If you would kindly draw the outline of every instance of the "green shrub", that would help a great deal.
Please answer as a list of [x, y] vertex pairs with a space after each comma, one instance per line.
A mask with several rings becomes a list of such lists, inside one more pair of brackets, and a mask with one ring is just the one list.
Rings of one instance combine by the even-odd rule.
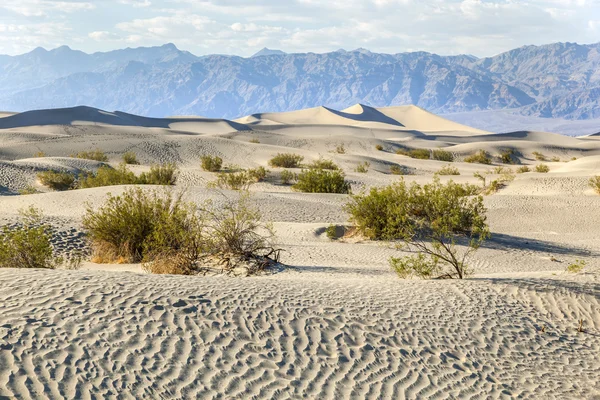
[[124, 153], [122, 157], [122, 159], [125, 164], [132, 165], [139, 165], [139, 161], [137, 159], [137, 155], [133, 152], [129, 151], [125, 153]]
[[233, 171], [221, 172], [217, 174], [217, 180], [214, 182], [210, 182], [212, 183], [208, 186], [215, 187], [222, 189], [237, 190], [247, 190], [251, 184], [256, 183], [256, 180], [245, 170], [241, 170], [237, 171]]
[[407, 172], [399, 165], [394, 164], [396, 165], [390, 165], [390, 173], [394, 175], [407, 175]]
[[175, 185], [178, 177], [178, 170], [177, 166], [173, 163], [165, 163], [167, 164], [152, 165], [149, 172], [145, 172], [141, 174], [138, 179], [138, 184], [156, 185]]
[[250, 179], [254, 180], [256, 182], [261, 182], [265, 180], [267, 176], [268, 172], [268, 170], [261, 166], [251, 169], [247, 169], [247, 173]]
[[429, 160], [431, 156], [431, 151], [426, 149], [413, 149], [409, 151], [409, 155], [411, 158], [418, 159]]
[[260, 140], [256, 138], [251, 138], [249, 142], [251, 143], [258, 144], [260, 143]]
[[513, 174], [513, 170], [510, 168], [505, 167], [501, 166], [498, 166], [492, 169], [491, 173], [499, 175], [512, 174]]
[[536, 160], [541, 161], [547, 161], [547, 159], [545, 155], [539, 152], [535, 151], [532, 153]]
[[553, 157], [552, 157], [551, 161], [554, 162], [560, 162], [560, 158], [556, 156], [555, 156]]
[[91, 151], [83, 151], [71, 156], [71, 157], [75, 158], [92, 160], [102, 162], [107, 162], [109, 161], [108, 157], [102, 150], [98, 149]]
[[327, 237], [331, 240], [336, 240], [338, 239], [337, 230], [338, 230], [336, 225], [331, 224], [326, 228], [325, 232]]
[[273, 167], [292, 168], [299, 168], [300, 164], [304, 159], [304, 157], [296, 154], [288, 153], [279, 153], [269, 161], [269, 165]]
[[516, 171], [518, 174], [530, 172], [531, 170], [528, 166], [524, 165], [516, 169]]
[[435, 175], [460, 175], [460, 173], [458, 169], [457, 168], [450, 165], [445, 165], [447, 166], [443, 166], [440, 170], [435, 173]]
[[454, 160], [454, 156], [451, 152], [444, 150], [439, 149], [435, 149], [432, 153], [434, 161], [435, 160], [449, 162], [453, 162]]
[[515, 155], [515, 151], [512, 149], [501, 150], [499, 157], [498, 155], [499, 161], [505, 164], [512, 164], [514, 163], [513, 158], [514, 153]]
[[206, 155], [201, 157], [201, 166], [204, 171], [215, 172], [217, 172], [221, 170], [223, 162], [222, 158], [215, 156]]
[[383, 146], [379, 144], [378, 143], [375, 147], [376, 150], [379, 151], [383, 151]]
[[68, 190], [74, 187], [76, 178], [74, 174], [68, 172], [62, 171], [53, 171], [44, 171], [37, 174], [37, 177], [43, 185], [48, 187], [54, 190], [61, 191]]
[[283, 184], [289, 184], [297, 180], [297, 174], [292, 172], [288, 170], [282, 170], [280, 174], [280, 178]]
[[355, 167], [355, 172], [360, 173], [367, 173], [370, 166], [370, 163], [365, 161], [365, 162], [358, 164], [356, 168]]
[[[358, 231], [370, 239], [399, 241], [410, 250], [420, 254], [402, 259], [390, 259], [391, 267], [404, 276], [415, 274], [420, 276], [444, 278], [465, 278], [470, 272], [465, 260], [490, 236], [485, 215], [486, 210], [481, 196], [472, 196], [473, 189], [472, 185], [460, 185], [451, 181], [446, 184], [441, 184], [438, 178], [434, 178], [433, 183], [421, 186], [416, 183], [409, 185], [402, 181], [383, 188], [372, 188], [370, 192], [354, 196], [345, 207]], [[457, 241], [462, 238], [469, 244], [464, 251], [457, 248]], [[446, 265], [450, 270], [444, 269]]]
[[345, 179], [343, 172], [318, 169], [310, 169], [304, 170], [298, 175], [297, 183], [293, 187], [294, 190], [308, 193], [336, 193], [345, 194], [350, 192], [351, 186]]
[[345, 154], [346, 152], [346, 150], [343, 144], [336, 146], [335, 152], [339, 154]]
[[208, 203], [201, 207], [182, 201], [182, 194], [176, 195], [169, 191], [144, 192], [140, 188], [128, 189], [122, 196], [109, 196], [105, 204], [98, 211], [88, 207], [83, 222], [93, 245], [96, 260], [103, 262], [122, 260], [133, 262], [142, 262], [144, 270], [153, 273], [198, 274], [212, 269], [231, 272], [239, 266], [244, 266], [248, 274], [256, 273], [278, 262], [280, 250], [273, 246], [274, 233], [271, 226], [260, 221], [261, 216], [256, 209], [250, 206], [248, 196], [244, 195], [217, 208]]
[[598, 174], [597, 176], [591, 177], [589, 181], [589, 185], [596, 191], [596, 193], [600, 194], [600, 177]]
[[21, 220], [18, 226], [2, 226], [0, 229], [0, 268], [38, 268], [53, 269], [58, 267], [64, 260], [55, 254], [51, 244], [51, 232], [50, 227], [42, 223], [42, 217], [40, 213], [37, 209], [30, 207], [29, 209], [20, 211]]
[[36, 158], [40, 158], [47, 157], [47, 154], [46, 153], [42, 151], [37, 151], [39, 152], [35, 153], [33, 157]]
[[568, 266], [566, 270], [569, 273], [580, 273], [585, 268], [586, 264], [586, 262], [582, 260], [576, 260], [576, 261]]
[[539, 173], [547, 173], [551, 170], [550, 169], [547, 165], [543, 164], [539, 164], [535, 166], [535, 171]]
[[113, 168], [109, 166], [102, 166], [94, 173], [89, 174], [81, 178], [78, 184], [78, 187], [83, 189], [88, 188], [100, 187], [116, 185], [121, 185], [134, 184], [138, 183], [138, 179], [133, 172], [127, 169], [126, 164], [122, 163], [116, 168]]
[[28, 186], [24, 188], [19, 190], [18, 191], [19, 195], [26, 195], [37, 194], [41, 192], [34, 187], [32, 186]]
[[338, 170], [340, 169], [338, 165], [336, 164], [331, 160], [322, 159], [318, 159], [307, 165], [308, 169], [315, 169], [334, 170]]
[[489, 165], [492, 161], [490, 155], [487, 151], [483, 150], [479, 150], [478, 152], [465, 158], [464, 161], [468, 163], [477, 163]]

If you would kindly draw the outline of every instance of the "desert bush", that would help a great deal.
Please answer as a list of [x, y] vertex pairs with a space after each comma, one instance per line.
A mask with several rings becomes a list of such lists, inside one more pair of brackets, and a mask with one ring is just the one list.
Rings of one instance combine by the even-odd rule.
[[[451, 181], [443, 185], [437, 177], [432, 183], [421, 186], [416, 183], [409, 185], [402, 181], [383, 188], [372, 188], [370, 192], [352, 196], [351, 200], [344, 208], [350, 215], [351, 221], [360, 233], [373, 240], [389, 240], [398, 241], [402, 247], [420, 254], [402, 259], [394, 258], [390, 260], [391, 266], [402, 276], [418, 275], [425, 277], [448, 278], [464, 278], [471, 273], [466, 261], [489, 236], [489, 229], [486, 223], [486, 210], [481, 196], [472, 196], [473, 186], [457, 184]], [[463, 250], [457, 248], [457, 242], [462, 239], [467, 243]]]
[[339, 154], [345, 154], [346, 152], [345, 146], [342, 144], [337, 146], [336, 147], [335, 152]]
[[300, 167], [300, 163], [304, 160], [304, 157], [296, 154], [288, 153], [279, 153], [269, 161], [269, 165], [273, 167], [296, 168]]
[[460, 175], [460, 173], [458, 169], [457, 168], [450, 165], [443, 166], [440, 170], [435, 173], [435, 175]]
[[554, 162], [560, 162], [560, 158], [556, 156], [555, 156], [553, 157], [552, 157], [551, 161]]
[[337, 232], [337, 227], [334, 225], [330, 224], [326, 229], [325, 232], [327, 237], [331, 240], [336, 240], [338, 239]]
[[535, 166], [535, 171], [539, 173], [547, 173], [551, 170], [550, 169], [547, 165], [543, 164], [539, 164]]
[[395, 164], [390, 166], [390, 173], [394, 175], [406, 175], [407, 173], [404, 168], [403, 168], [399, 165]]
[[63, 263], [63, 259], [55, 254], [51, 244], [51, 234], [50, 227], [42, 223], [42, 215], [37, 209], [31, 207], [28, 209], [20, 211], [21, 220], [17, 226], [9, 226], [5, 225], [0, 228], [0, 268], [37, 268], [52, 269], [56, 268]]
[[439, 149], [435, 149], [432, 153], [434, 161], [435, 160], [449, 162], [453, 162], [454, 160], [454, 154], [448, 151]]
[[515, 152], [513, 149], [506, 149], [501, 151], [498, 157], [500, 161], [501, 162], [505, 164], [512, 164], [514, 163], [513, 156]]
[[489, 165], [492, 161], [490, 155], [487, 151], [483, 150], [480, 150], [476, 153], [466, 157], [464, 161], [468, 163], [477, 163]]
[[491, 173], [499, 175], [510, 174], [514, 173], [512, 172], [514, 171], [510, 168], [505, 167], [501, 166], [496, 166], [498, 167], [493, 168], [491, 172]]
[[37, 177], [43, 185], [48, 187], [54, 190], [61, 191], [68, 190], [74, 187], [76, 178], [74, 174], [64, 171], [54, 171], [50, 170], [48, 171], [44, 171], [37, 174]]
[[221, 170], [223, 162], [222, 158], [215, 156], [206, 155], [201, 157], [201, 166], [204, 171], [213, 172], [217, 172]]
[[379, 151], [383, 151], [383, 146], [379, 144], [378, 143], [375, 147], [376, 150]]
[[536, 160], [541, 161], [547, 161], [547, 159], [545, 155], [539, 152], [535, 151], [532, 153]]
[[108, 157], [102, 150], [98, 149], [90, 151], [83, 151], [73, 155], [70, 156], [74, 158], [75, 158], [92, 160], [102, 162], [107, 162], [109, 161]]
[[570, 264], [567, 268], [566, 271], [569, 273], [580, 273], [585, 268], [586, 264], [587, 263], [583, 260], [576, 260], [575, 262]]
[[518, 173], [518, 174], [530, 172], [531, 170], [528, 166], [524, 165], [518, 168], [517, 167], [516, 173]]
[[297, 174], [288, 170], [282, 170], [280, 174], [280, 178], [283, 184], [289, 184], [297, 180]]
[[345, 194], [350, 192], [351, 187], [349, 183], [345, 180], [345, 176], [343, 172], [335, 170], [335, 171], [318, 169], [307, 169], [298, 174], [297, 183], [293, 185], [293, 189], [297, 191], [309, 193], [336, 193]]
[[178, 170], [177, 166], [173, 163], [167, 163], [165, 164], [152, 165], [149, 172], [145, 172], [141, 174], [137, 180], [137, 184], [158, 185], [175, 185], [178, 177]]
[[39, 190], [32, 186], [28, 186], [24, 188], [18, 190], [19, 195], [26, 195], [37, 194], [41, 192]]
[[251, 138], [249, 142], [251, 143], [258, 144], [260, 143], [260, 140], [256, 138]]
[[95, 173], [87, 174], [80, 179], [77, 186], [82, 189], [87, 188], [101, 187], [106, 186], [119, 185], [134, 184], [138, 183], [138, 179], [133, 172], [127, 169], [126, 164], [122, 163], [117, 168], [113, 168], [109, 166], [101, 166]]
[[47, 156], [47, 154], [46, 153], [42, 151], [39, 151], [35, 153], [33, 157], [36, 158], [42, 158]]
[[139, 165], [139, 161], [137, 159], [137, 155], [133, 152], [129, 151], [125, 153], [124, 153], [122, 157], [122, 161], [126, 164], [131, 165]]
[[265, 180], [269, 171], [265, 168], [261, 166], [260, 166], [252, 169], [248, 169], [247, 172], [249, 179], [253, 180], [256, 182], [261, 182]]
[[315, 169], [334, 170], [338, 170], [340, 169], [338, 165], [333, 162], [332, 160], [322, 159], [318, 159], [307, 165], [308, 169]]
[[589, 181], [589, 185], [596, 191], [596, 193], [600, 194], [600, 176], [596, 175], [598, 176], [591, 177]]
[[256, 183], [256, 180], [245, 170], [241, 170], [237, 171], [227, 171], [221, 172], [217, 174], [217, 181], [211, 182], [210, 186], [222, 189], [237, 190], [247, 190], [251, 184]]
[[426, 160], [430, 159], [431, 154], [430, 150], [424, 149], [413, 149], [408, 151], [408, 156], [415, 159], [421, 159]]
[[366, 162], [360, 163], [359, 163], [355, 169], [355, 172], [360, 173], [367, 173], [370, 166], [370, 163], [365, 161]]

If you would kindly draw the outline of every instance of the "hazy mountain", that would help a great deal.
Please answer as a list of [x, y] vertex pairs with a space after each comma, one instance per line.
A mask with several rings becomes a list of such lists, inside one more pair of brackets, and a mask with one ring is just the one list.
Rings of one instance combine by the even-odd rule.
[[322, 105], [338, 109], [357, 103], [379, 107], [393, 105], [414, 104], [436, 113], [449, 113], [485, 110], [513, 109], [524, 115], [581, 119], [600, 116], [600, 45], [559, 44], [543, 46], [526, 46], [494, 57], [481, 59], [468, 55], [444, 57], [424, 52], [389, 54], [380, 54], [361, 49], [320, 54], [287, 54], [280, 51], [265, 49], [250, 58], [216, 55], [197, 57], [170, 44], [158, 47], [116, 50], [111, 52], [88, 54], [63, 47], [49, 51], [39, 49], [16, 57], [0, 56], [0, 109], [19, 111], [37, 108], [66, 107], [83, 104], [104, 109], [118, 110], [151, 116], [193, 114], [214, 117], [233, 118], [258, 112], [294, 110]]

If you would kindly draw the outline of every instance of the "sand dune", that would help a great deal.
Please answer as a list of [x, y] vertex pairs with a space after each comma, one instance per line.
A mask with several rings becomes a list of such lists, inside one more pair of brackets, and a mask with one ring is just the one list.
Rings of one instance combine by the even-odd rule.
[[[595, 398], [600, 396], [600, 262], [600, 198], [588, 185], [589, 177], [600, 174], [600, 141], [591, 137], [573, 138], [541, 132], [518, 132], [496, 135], [450, 122], [416, 107], [371, 108], [360, 104], [338, 112], [324, 107], [287, 113], [258, 114], [232, 121], [187, 117], [154, 119], [84, 107], [26, 112], [0, 118], [0, 223], [15, 223], [19, 210], [32, 205], [40, 209], [53, 229], [53, 246], [64, 255], [87, 248], [81, 221], [87, 206], [100, 206], [108, 193], [119, 195], [129, 187], [115, 186], [53, 193], [36, 182], [39, 170], [93, 171], [103, 163], [69, 157], [76, 152], [100, 148], [115, 167], [127, 150], [135, 152], [142, 165], [130, 167], [137, 173], [156, 163], [175, 162], [181, 169], [178, 186], [189, 201], [220, 203], [238, 193], [207, 188], [216, 175], [199, 169], [201, 155], [220, 155], [225, 163], [246, 167], [266, 166], [272, 170], [268, 180], [251, 186], [252, 201], [274, 226], [286, 268], [253, 278], [154, 276], [144, 273], [140, 265], [98, 265], [87, 261], [81, 271], [0, 270], [0, 398], [313, 398], [317, 399], [480, 398]], [[551, 172], [518, 174], [512, 183], [484, 200], [492, 236], [476, 254], [472, 262], [474, 278], [463, 281], [400, 280], [389, 268], [388, 258], [402, 253], [392, 247], [366, 241], [329, 241], [324, 230], [330, 225], [347, 226], [346, 195], [296, 193], [276, 179], [280, 170], [268, 167], [269, 158], [286, 151], [304, 156], [304, 163], [321, 158], [331, 159], [343, 169], [355, 192], [397, 181], [427, 183], [448, 162], [415, 159], [395, 153], [399, 148], [445, 149], [455, 154], [459, 176], [443, 176], [439, 179], [479, 184], [474, 172], [493, 172], [502, 149], [515, 149], [515, 161], [525, 165], [539, 164], [532, 152], [542, 152]], [[494, 165], [462, 163], [462, 159], [483, 148], [491, 153]], [[569, 274], [565, 268], [576, 260], [586, 261], [584, 273]], [[400, 178], [389, 171], [395, 164], [412, 173]], [[18, 196], [19, 190], [32, 186], [45, 193]], [[369, 163], [368, 173], [355, 172], [357, 164]], [[584, 321], [585, 333], [576, 332], [580, 320]]]

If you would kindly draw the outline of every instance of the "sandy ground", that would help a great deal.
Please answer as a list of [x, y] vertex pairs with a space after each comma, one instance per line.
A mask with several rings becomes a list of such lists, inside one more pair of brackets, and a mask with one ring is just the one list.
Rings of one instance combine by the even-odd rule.
[[[522, 173], [505, 188], [485, 199], [492, 236], [471, 262], [476, 274], [467, 281], [400, 280], [390, 270], [387, 259], [398, 252], [380, 243], [331, 242], [323, 233], [329, 224], [347, 225], [347, 217], [341, 208], [348, 196], [295, 193], [274, 179], [252, 186], [253, 200], [266, 219], [274, 223], [287, 268], [252, 278], [154, 276], [143, 273], [139, 265], [99, 265], [86, 262], [80, 271], [0, 269], [0, 396], [22, 398], [443, 398], [600, 398], [600, 202], [600, 198], [587, 185], [588, 178], [600, 173], [600, 139], [594, 137], [572, 138], [542, 132], [519, 132], [495, 135], [447, 121], [415, 107], [375, 109], [359, 105], [340, 111], [320, 108], [290, 113], [252, 115], [233, 122], [185, 117], [158, 120], [85, 108], [37, 111], [0, 118], [0, 221], [14, 223], [19, 209], [33, 204], [42, 210], [55, 229], [54, 243], [61, 252], [77, 251], [85, 244], [80, 221], [86, 205], [100, 205], [107, 193], [120, 194], [126, 187], [101, 188], [51, 193], [36, 182], [36, 173], [45, 169], [94, 170], [101, 164], [69, 157], [78, 151], [102, 148], [115, 166], [124, 152], [135, 151], [143, 165], [133, 168], [140, 172], [153, 163], [173, 161], [181, 167], [180, 187], [186, 187], [190, 201], [219, 200], [221, 196], [205, 186], [215, 175], [199, 170], [199, 156], [211, 153], [242, 167], [264, 166], [278, 151], [302, 154], [307, 162], [324, 156], [342, 166], [355, 191], [397, 181], [388, 168], [397, 164], [412, 172], [403, 179], [425, 183], [447, 162], [416, 160], [393, 153], [398, 147], [443, 148], [456, 154], [461, 175], [452, 177], [455, 181], [476, 183], [473, 173], [495, 167], [461, 162], [463, 157], [482, 148], [495, 155], [502, 149], [515, 148], [520, 162], [535, 167], [534, 150], [561, 161], [546, 161], [551, 173]], [[583, 273], [566, 274], [566, 267], [577, 259], [588, 264]], [[18, 190], [33, 186], [45, 193], [18, 196]], [[354, 168], [364, 161], [371, 163], [368, 174], [355, 173]], [[585, 332], [576, 331], [582, 319]], [[345, 154], [334, 151], [343, 145]]]

